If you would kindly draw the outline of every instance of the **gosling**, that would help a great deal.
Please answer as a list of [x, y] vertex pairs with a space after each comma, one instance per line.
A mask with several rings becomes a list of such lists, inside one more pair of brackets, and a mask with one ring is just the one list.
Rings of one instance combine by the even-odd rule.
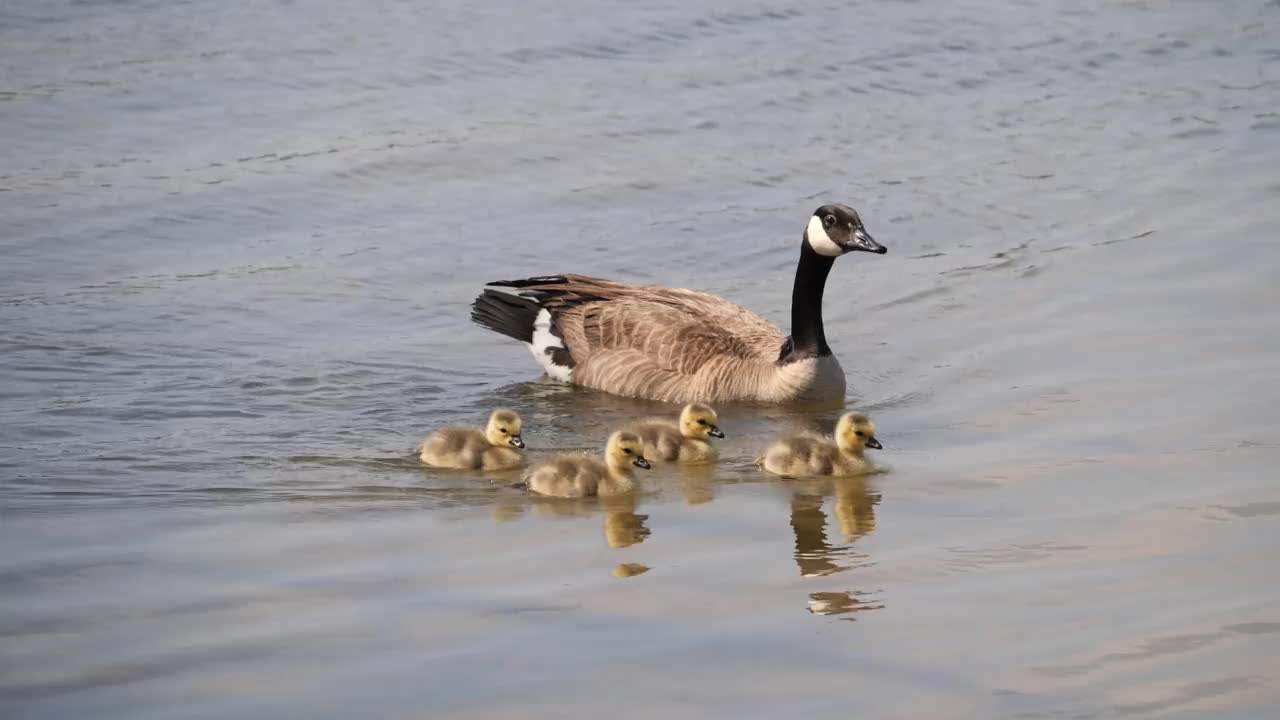
[[417, 452], [422, 462], [432, 466], [444, 468], [498, 470], [514, 468], [522, 464], [523, 458], [521, 451], [525, 446], [521, 435], [522, 421], [517, 412], [504, 408], [500, 408], [493, 411], [484, 430], [456, 427], [442, 428], [431, 433], [417, 446]]
[[580, 456], [561, 456], [532, 468], [526, 472], [524, 480], [529, 492], [541, 495], [566, 498], [575, 498], [620, 495], [633, 491], [636, 485], [632, 467], [649, 469], [650, 465], [643, 453], [643, 440], [633, 432], [617, 431], [609, 439], [605, 450], [603, 463], [593, 458]]
[[652, 418], [640, 422], [628, 429], [639, 435], [644, 443], [644, 456], [649, 460], [695, 464], [715, 462], [720, 455], [708, 438], [725, 438], [724, 434], [716, 424], [718, 415], [711, 407], [700, 403], [691, 403], [684, 407], [677, 422], [660, 418]]
[[867, 416], [859, 412], [851, 412], [842, 416], [837, 424], [833, 440], [811, 433], [802, 433], [779, 440], [767, 449], [762, 459], [764, 469], [772, 473], [788, 477], [844, 476], [857, 475], [871, 471], [875, 467], [864, 455], [865, 448], [882, 449], [882, 445], [875, 435], [875, 426]]

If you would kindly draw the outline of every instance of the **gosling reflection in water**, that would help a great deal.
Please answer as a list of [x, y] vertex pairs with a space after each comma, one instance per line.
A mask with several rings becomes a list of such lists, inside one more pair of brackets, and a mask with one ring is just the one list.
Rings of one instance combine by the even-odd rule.
[[[795, 559], [802, 575], [806, 577], [829, 575], [847, 569], [852, 565], [847, 560], [854, 556], [851, 546], [858, 538], [873, 531], [875, 527], [874, 507], [880, 500], [880, 496], [869, 491], [864, 477], [843, 477], [819, 481], [800, 482], [795, 485], [790, 504], [790, 521], [795, 537]], [[835, 511], [843, 537], [842, 544], [832, 544], [827, 537], [827, 516], [823, 508], [825, 497], [834, 497]]]
[[649, 537], [651, 532], [645, 523], [649, 516], [635, 513], [636, 501], [634, 495], [601, 498], [600, 506], [604, 513], [604, 525], [606, 544], [611, 548], [621, 548], [639, 544]]
[[687, 505], [697, 505], [710, 502], [715, 499], [714, 484], [716, 468], [715, 464], [684, 464], [673, 466], [673, 472], [680, 484], [681, 495]]
[[606, 545], [611, 548], [622, 548], [642, 543], [652, 533], [646, 524], [649, 515], [636, 513], [637, 502], [634, 495], [629, 494], [610, 497], [568, 500], [558, 499], [551, 501], [523, 496], [500, 499], [494, 508], [493, 515], [495, 521], [500, 522], [514, 521], [529, 512], [563, 518], [585, 518], [603, 513], [603, 525]]
[[[873, 600], [863, 600], [849, 592], [810, 592], [808, 607], [810, 613], [827, 616], [849, 614], [864, 610], [882, 609], [885, 605]], [[855, 619], [851, 617], [841, 619], [851, 621]]]
[[625, 578], [632, 577], [645, 573], [651, 569], [647, 566], [639, 563], [621, 563], [616, 566], [612, 572], [613, 577]]

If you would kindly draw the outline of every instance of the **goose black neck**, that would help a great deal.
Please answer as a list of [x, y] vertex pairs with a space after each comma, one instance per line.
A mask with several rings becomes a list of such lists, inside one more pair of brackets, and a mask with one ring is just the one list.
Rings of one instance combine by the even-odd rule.
[[831, 350], [826, 341], [823, 322], [822, 305], [826, 281], [834, 261], [833, 257], [820, 255], [812, 249], [806, 237], [801, 246], [801, 253], [795, 277], [792, 300], [791, 345], [789, 354], [793, 357], [818, 357], [831, 355]]

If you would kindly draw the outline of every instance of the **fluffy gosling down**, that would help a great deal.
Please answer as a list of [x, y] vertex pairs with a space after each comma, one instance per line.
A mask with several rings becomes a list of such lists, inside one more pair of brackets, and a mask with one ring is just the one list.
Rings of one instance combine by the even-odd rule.
[[775, 474], [790, 477], [846, 476], [869, 472], [875, 467], [864, 455], [864, 448], [883, 449], [875, 434], [875, 426], [868, 416], [859, 412], [850, 412], [842, 416], [837, 424], [833, 440], [811, 433], [796, 434], [777, 441], [767, 449], [762, 459], [764, 469]]
[[652, 418], [638, 422], [629, 429], [641, 437], [644, 444], [645, 459], [666, 462], [695, 463], [709, 463], [718, 460], [718, 451], [711, 443], [709, 438], [725, 438], [724, 434], [716, 424], [718, 417], [713, 408], [701, 403], [691, 403], [684, 407], [677, 421], [660, 418]]
[[632, 467], [649, 469], [650, 465], [644, 455], [643, 440], [633, 432], [618, 431], [609, 438], [604, 455], [604, 462], [589, 457], [577, 456], [561, 456], [532, 468], [526, 473], [524, 479], [529, 492], [552, 497], [574, 498], [619, 495], [633, 491], [636, 485]]
[[448, 468], [496, 470], [507, 469], [519, 466], [524, 461], [521, 451], [525, 446], [521, 436], [522, 424], [520, 416], [512, 410], [500, 408], [493, 411], [484, 430], [458, 427], [442, 428], [431, 433], [418, 445], [417, 452], [421, 461], [429, 465]]

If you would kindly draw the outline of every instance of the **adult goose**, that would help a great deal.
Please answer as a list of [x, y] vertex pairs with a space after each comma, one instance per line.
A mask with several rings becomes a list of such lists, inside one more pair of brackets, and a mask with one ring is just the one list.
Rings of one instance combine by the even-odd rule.
[[[842, 204], [820, 206], [809, 219], [801, 245], [792, 298], [790, 336], [759, 315], [714, 295], [687, 290], [625, 284], [587, 276], [568, 274], [492, 282], [473, 303], [472, 318], [477, 324], [526, 343], [547, 375], [555, 379], [616, 394], [670, 402], [844, 402], [846, 376], [827, 343], [822, 320], [822, 299], [827, 278], [835, 258], [852, 251], [887, 252], [866, 230], [856, 210]], [[515, 293], [495, 290], [491, 287], [513, 288]]]

